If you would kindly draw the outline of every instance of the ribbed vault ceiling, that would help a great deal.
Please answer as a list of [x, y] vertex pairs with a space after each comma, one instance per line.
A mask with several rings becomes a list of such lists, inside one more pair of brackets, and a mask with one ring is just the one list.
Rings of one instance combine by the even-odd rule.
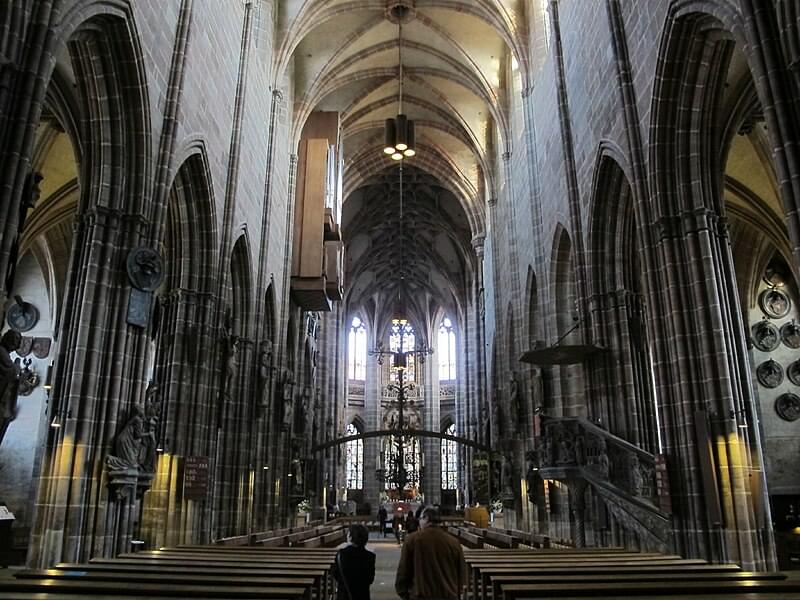
[[343, 232], [347, 241], [346, 266], [346, 280], [348, 284], [348, 302], [355, 306], [367, 305], [372, 301], [387, 304], [392, 311], [399, 293], [406, 304], [417, 304], [420, 311], [430, 304], [452, 307], [466, 295], [468, 279], [474, 271], [468, 221], [456, 197], [433, 177], [417, 168], [406, 165], [403, 170], [402, 222], [400, 202], [400, 166], [392, 165], [376, 176], [373, 181], [352, 193], [343, 208]]
[[[525, 2], [521, 0], [291, 0], [279, 3], [279, 31], [284, 32], [278, 44], [276, 74], [291, 76], [294, 97], [293, 136], [296, 140], [310, 112], [317, 110], [337, 111], [341, 114], [345, 163], [343, 226], [346, 232], [349, 300], [357, 303], [376, 295], [396, 295], [401, 247], [406, 261], [403, 278], [412, 295], [424, 290], [439, 305], [463, 302], [472, 238], [485, 233], [485, 200], [496, 195], [494, 168], [508, 140], [507, 78], [519, 77], [525, 86], [526, 60]], [[384, 120], [399, 113], [400, 71], [400, 21], [402, 25], [403, 112], [416, 123], [417, 156], [406, 161], [405, 234], [401, 241], [398, 226], [398, 168], [382, 153]]]

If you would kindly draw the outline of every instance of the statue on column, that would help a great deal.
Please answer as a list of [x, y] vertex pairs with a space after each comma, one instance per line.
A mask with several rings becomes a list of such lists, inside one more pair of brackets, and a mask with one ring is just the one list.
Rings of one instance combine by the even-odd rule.
[[526, 476], [527, 498], [532, 503], [536, 503], [536, 490], [538, 483], [536, 452], [534, 451], [530, 451], [525, 454], [526, 462]]
[[263, 398], [262, 402], [266, 403], [266, 395], [268, 391], [268, 382], [271, 374], [272, 352], [272, 342], [268, 339], [261, 342], [261, 350], [259, 356], [259, 365], [258, 369], [259, 385], [259, 389]]
[[287, 369], [284, 375], [282, 386], [282, 394], [283, 408], [282, 425], [283, 429], [287, 431], [291, 429], [293, 412], [294, 394], [294, 386], [295, 384], [292, 371]]
[[513, 477], [512, 473], [513, 465], [510, 456], [507, 454], [503, 454], [501, 458], [501, 486], [502, 494], [507, 498], [513, 497]]
[[114, 441], [114, 454], [109, 454], [106, 460], [110, 469], [116, 471], [138, 470], [140, 457], [144, 445], [143, 438], [151, 433], [145, 429], [145, 413], [140, 405], [136, 404], [132, 407], [130, 416], [127, 422], [117, 435]]
[[142, 438], [142, 443], [139, 455], [139, 463], [140, 471], [147, 473], [155, 473], [156, 467], [156, 449], [158, 445], [158, 425], [160, 418], [160, 403], [157, 399], [157, 394], [159, 389], [158, 385], [151, 383], [148, 387], [145, 396], [145, 419]]
[[524, 415], [523, 416], [521, 393], [519, 382], [514, 371], [509, 372], [509, 412], [510, 410], [509, 421], [512, 429], [516, 432], [518, 432], [520, 425], [523, 421]]
[[491, 442], [493, 447], [497, 448], [501, 438], [502, 433], [499, 401], [499, 397], [495, 396], [493, 400], [491, 410], [492, 410], [491, 429], [492, 438]]

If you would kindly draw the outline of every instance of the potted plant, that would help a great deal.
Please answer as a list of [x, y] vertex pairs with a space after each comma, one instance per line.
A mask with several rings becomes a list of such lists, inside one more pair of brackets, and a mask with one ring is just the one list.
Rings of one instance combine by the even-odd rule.
[[308, 523], [312, 507], [310, 500], [308, 498], [304, 498], [297, 504], [297, 508], [298, 522], [302, 519], [302, 521]]

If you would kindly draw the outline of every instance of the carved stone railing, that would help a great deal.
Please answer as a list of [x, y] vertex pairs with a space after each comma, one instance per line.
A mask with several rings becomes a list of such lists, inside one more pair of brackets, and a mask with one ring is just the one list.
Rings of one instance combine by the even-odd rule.
[[608, 508], [621, 524], [635, 530], [648, 547], [661, 550], [668, 550], [671, 535], [670, 516], [661, 508], [655, 456], [593, 424], [584, 418], [568, 417], [564, 418], [547, 418], [542, 420], [542, 434], [538, 440], [536, 454], [540, 476], [544, 479], [559, 480], [583, 490], [588, 483], [603, 498]]
[[456, 394], [456, 386], [453, 384], [440, 384], [439, 391], [439, 395], [442, 400], [454, 399]]

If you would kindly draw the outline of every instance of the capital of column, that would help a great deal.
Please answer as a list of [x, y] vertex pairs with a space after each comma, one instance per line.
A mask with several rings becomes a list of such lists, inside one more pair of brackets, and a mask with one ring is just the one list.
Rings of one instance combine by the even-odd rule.
[[487, 199], [487, 205], [490, 207], [494, 207], [497, 203], [497, 198], [495, 197], [491, 197]]
[[485, 239], [485, 235], [477, 235], [472, 238], [471, 244], [478, 258], [483, 258], [484, 253]]
[[510, 161], [512, 154], [512, 152], [511, 151], [507, 151], [502, 154], [501, 157], [502, 158], [504, 162], [506, 162]]

